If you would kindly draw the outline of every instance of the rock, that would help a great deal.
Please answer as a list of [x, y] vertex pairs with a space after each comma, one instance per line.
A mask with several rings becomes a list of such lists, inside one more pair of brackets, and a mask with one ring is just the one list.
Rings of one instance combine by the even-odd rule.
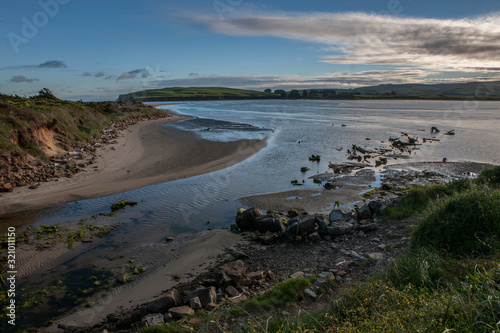
[[251, 282], [246, 274], [246, 270], [244, 262], [239, 260], [220, 266], [218, 270], [215, 275], [217, 283], [220, 285], [218, 286], [226, 287], [230, 284], [227, 283], [228, 279], [232, 284], [236, 286], [243, 285], [249, 285]]
[[202, 323], [203, 322], [201, 318], [192, 318], [187, 322], [191, 325], [198, 325]]
[[128, 283], [127, 282], [129, 278], [129, 274], [127, 273], [119, 273], [116, 277], [118, 282], [122, 284]]
[[166, 238], [166, 242], [171, 242], [175, 240], [175, 238], [170, 236], [167, 236]]
[[231, 297], [235, 297], [239, 295], [240, 295], [240, 294], [237, 289], [232, 286], [228, 286], [225, 290], [226, 294]]
[[258, 238], [261, 242], [261, 243], [265, 245], [269, 245], [273, 243], [278, 237], [278, 235], [269, 231], [263, 235]]
[[195, 311], [188, 306], [182, 306], [178, 307], [175, 307], [168, 310], [168, 313], [172, 314], [172, 315], [174, 319], [178, 319], [182, 318], [186, 316], [194, 315], [195, 313]]
[[207, 303], [206, 309], [209, 311], [211, 311], [217, 308], [219, 306], [215, 303], [209, 303], [208, 305]]
[[326, 229], [330, 235], [337, 236], [343, 235], [348, 233], [354, 228], [353, 224], [347, 222], [343, 222], [337, 221], [339, 222], [332, 222], [330, 226]]
[[375, 223], [371, 223], [367, 224], [361, 224], [358, 226], [358, 230], [360, 230], [366, 233], [367, 232], [374, 231], [378, 229], [379, 228], [377, 224]]
[[248, 276], [252, 281], [263, 280], [264, 278], [264, 271], [257, 271], [255, 272], [249, 273]]
[[178, 306], [182, 303], [181, 297], [179, 291], [176, 289], [172, 289], [174, 290], [169, 291], [166, 295], [157, 299], [153, 299], [146, 303], [147, 308], [150, 313], [160, 312], [164, 313], [169, 309], [173, 307]]
[[368, 204], [368, 206], [372, 215], [381, 213], [380, 212], [380, 210], [383, 204], [383, 201], [381, 200], [371, 200]]
[[267, 271], [266, 276], [266, 278], [270, 280], [274, 280], [275, 279], [275, 275], [272, 271], [268, 270], [270, 271]]
[[317, 298], [317, 296], [311, 289], [307, 288], [308, 289], [304, 289], [304, 292], [312, 298], [315, 299]]
[[347, 221], [352, 215], [351, 209], [346, 207], [343, 207], [332, 210], [329, 215], [329, 221], [331, 222]]
[[324, 214], [318, 213], [314, 215], [315, 220], [319, 228], [320, 229], [325, 231], [330, 224], [329, 218]]
[[295, 278], [303, 277], [305, 274], [305, 273], [301, 271], [297, 271], [299, 272], [296, 272], [290, 275], [290, 278], [294, 279]]
[[371, 215], [372, 215], [369, 208], [367, 204], [363, 204], [359, 209], [357, 212], [357, 215], [360, 221], [361, 220], [371, 219]]
[[327, 280], [326, 280], [322, 278], [319, 278], [315, 281], [314, 281], [313, 285], [320, 288], [325, 285], [327, 284]]
[[171, 313], [165, 313], [163, 317], [164, 317], [164, 322], [168, 322], [173, 320], [173, 317]]
[[322, 272], [318, 274], [318, 277], [325, 279], [334, 279], [334, 276], [332, 272]]
[[285, 230], [285, 227], [283, 223], [282, 216], [278, 215], [269, 214], [261, 217], [257, 217], [256, 219], [256, 223], [257, 229], [260, 233], [264, 234], [267, 232], [275, 233], [276, 232], [281, 232]]
[[189, 299], [189, 302], [191, 309], [195, 310], [200, 309], [203, 307], [200, 298], [196, 296]]
[[318, 232], [314, 232], [310, 234], [309, 233], [308, 239], [314, 242], [317, 242], [321, 240], [322, 239]]
[[259, 217], [264, 216], [264, 215], [261, 210], [254, 208], [246, 210], [240, 208], [237, 213], [236, 218], [236, 223], [239, 229], [243, 231], [251, 231], [256, 229], [256, 219]]
[[204, 307], [210, 303], [216, 303], [217, 301], [216, 288], [214, 287], [209, 287], [207, 288], [199, 288], [195, 290], [190, 293], [190, 297], [193, 298], [198, 297], [201, 302], [201, 306]]
[[384, 258], [384, 254], [382, 253], [367, 253], [366, 256], [371, 259], [374, 260], [383, 260]]
[[0, 186], [0, 192], [13, 192], [14, 190], [14, 188], [11, 183], [6, 183], [1, 185]]
[[285, 232], [287, 234], [294, 236], [296, 235], [309, 234], [316, 230], [316, 224], [315, 217], [311, 215], [307, 214], [308, 215], [301, 215], [291, 219], [288, 222], [289, 225]]
[[228, 248], [227, 251], [236, 259], [249, 259], [250, 257], [249, 255], [245, 253], [240, 251], [233, 248]]
[[145, 325], [145, 327], [152, 327], [152, 326], [164, 324], [164, 318], [163, 314], [159, 313], [155, 313], [157, 314], [149, 314], [142, 318], [141, 323], [142, 321]]

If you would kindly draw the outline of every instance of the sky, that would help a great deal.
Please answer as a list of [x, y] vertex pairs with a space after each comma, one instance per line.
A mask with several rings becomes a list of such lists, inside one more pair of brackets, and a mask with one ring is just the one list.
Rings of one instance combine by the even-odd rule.
[[147, 89], [170, 87], [218, 86], [259, 90], [270, 89], [352, 88], [389, 83], [435, 83], [500, 80], [500, 0], [453, 1], [423, 0], [306, 0], [267, 1], [221, 0], [186, 0], [182, 1], [158, 0], [27, 0], [3, 1], [3, 9], [0, 15], [0, 93], [34, 96], [42, 88], [48, 88], [59, 98], [84, 101], [115, 100], [120, 94]]

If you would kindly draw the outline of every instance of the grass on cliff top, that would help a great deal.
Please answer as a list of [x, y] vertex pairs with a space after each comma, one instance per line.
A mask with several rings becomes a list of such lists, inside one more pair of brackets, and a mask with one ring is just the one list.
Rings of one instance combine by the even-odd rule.
[[4, 161], [0, 166], [6, 167], [5, 161], [9, 156], [15, 160], [21, 159], [29, 155], [45, 159], [40, 142], [34, 134], [41, 129], [46, 129], [56, 133], [61, 145], [68, 147], [77, 146], [90, 140], [100, 131], [107, 126], [116, 121], [141, 117], [145, 115], [155, 115], [166, 112], [138, 102], [92, 102], [88, 103], [80, 102], [64, 101], [57, 98], [47, 89], [42, 89], [39, 95], [27, 98], [0, 94], [0, 156]]
[[199, 87], [183, 88], [180, 87], [176, 88], [168, 88], [153, 90], [147, 90], [131, 93], [129, 95], [134, 98], [140, 99], [145, 98], [188, 98], [222, 97], [241, 98], [262, 98], [271, 97], [275, 96], [271, 93], [269, 93], [251, 90], [238, 89], [215, 87]]
[[[285, 281], [263, 295], [238, 305], [227, 312], [208, 314], [203, 325], [192, 329], [197, 332], [375, 332], [500, 332], [500, 224], [500, 166], [483, 172], [476, 180], [460, 180], [438, 187], [419, 188], [417, 192], [410, 192], [405, 199], [416, 204], [419, 196], [426, 201], [425, 205], [414, 205], [420, 213], [418, 222], [411, 234], [411, 246], [404, 254], [392, 261], [387, 262], [376, 275], [367, 280], [337, 289], [328, 295], [333, 300], [321, 311], [307, 311], [297, 297], [306, 285], [296, 285], [296, 280]], [[299, 314], [285, 316], [275, 309], [287, 309]], [[150, 331], [144, 330], [139, 332], [168, 332], [169, 327], [159, 327]], [[184, 325], [179, 331], [191, 331], [189, 325]], [[234, 322], [234, 315], [241, 315], [240, 319]]]

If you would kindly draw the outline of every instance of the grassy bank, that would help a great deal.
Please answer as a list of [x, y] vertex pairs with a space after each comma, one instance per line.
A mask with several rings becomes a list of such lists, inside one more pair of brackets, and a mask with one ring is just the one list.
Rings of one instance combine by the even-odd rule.
[[37, 96], [27, 98], [0, 94], [0, 172], [6, 171], [9, 166], [29, 160], [37, 159], [42, 162], [48, 159], [47, 147], [52, 143], [63, 151], [86, 143], [104, 128], [112, 123], [117, 121], [145, 117], [155, 117], [165, 113], [165, 112], [146, 105], [139, 101], [131, 102], [122, 101], [118, 102], [108, 102], [90, 103], [66, 101], [61, 100], [52, 95], [49, 90], [43, 88]]
[[[409, 232], [410, 244], [405, 252], [395, 259], [389, 261], [364, 281], [345, 286], [336, 286], [332, 283], [322, 291], [324, 299], [330, 299], [318, 309], [317, 303], [302, 302], [301, 290], [310, 285], [313, 280], [303, 279], [293, 279], [282, 282], [263, 295], [231, 307], [226, 311], [216, 311], [205, 315], [202, 332], [499, 332], [500, 325], [500, 167], [484, 171], [476, 180], [458, 180], [445, 185], [414, 188], [407, 193], [400, 205], [390, 211], [391, 216], [403, 217], [413, 214], [412, 220], [417, 221]], [[189, 325], [177, 325], [169, 327], [157, 327], [144, 329], [139, 332], [158, 332], [189, 331]]]

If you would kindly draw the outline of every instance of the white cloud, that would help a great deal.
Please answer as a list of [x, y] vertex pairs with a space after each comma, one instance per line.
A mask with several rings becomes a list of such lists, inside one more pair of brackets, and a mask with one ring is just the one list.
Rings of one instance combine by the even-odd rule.
[[271, 15], [260, 13], [253, 13], [223, 20], [206, 16], [196, 16], [194, 20], [204, 23], [214, 31], [225, 35], [247, 36], [254, 35], [279, 37], [325, 44], [334, 54], [320, 58], [323, 62], [339, 64], [354, 64], [412, 66], [433, 70], [472, 71], [476, 68], [500, 68], [500, 14], [470, 19], [442, 20], [434, 19], [395, 17], [357, 13], [317, 13], [309, 14], [283, 13]]

